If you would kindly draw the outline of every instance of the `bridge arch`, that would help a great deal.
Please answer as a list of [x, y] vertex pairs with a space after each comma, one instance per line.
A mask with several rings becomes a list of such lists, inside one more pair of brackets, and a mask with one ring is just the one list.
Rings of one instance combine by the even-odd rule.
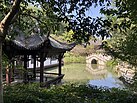
[[92, 59], [91, 62], [91, 64], [98, 64], [98, 61], [96, 59]]
[[95, 53], [88, 55], [86, 58], [86, 63], [91, 64], [105, 65], [107, 61], [111, 59], [111, 57], [104, 55], [100, 53], [98, 54], [99, 53]]

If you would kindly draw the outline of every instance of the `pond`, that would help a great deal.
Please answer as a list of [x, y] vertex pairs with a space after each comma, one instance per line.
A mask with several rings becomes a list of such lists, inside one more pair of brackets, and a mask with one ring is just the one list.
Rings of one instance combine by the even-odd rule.
[[65, 74], [64, 78], [64, 82], [82, 82], [90, 84], [90, 85], [107, 87], [111, 88], [114, 87], [118, 87], [123, 88], [124, 86], [124, 84], [118, 79], [119, 75], [119, 73], [111, 68], [109, 67], [105, 67], [93, 65], [89, 64], [92, 66], [87, 66], [86, 64], [74, 63], [72, 64], [66, 64], [63, 66], [62, 73]]

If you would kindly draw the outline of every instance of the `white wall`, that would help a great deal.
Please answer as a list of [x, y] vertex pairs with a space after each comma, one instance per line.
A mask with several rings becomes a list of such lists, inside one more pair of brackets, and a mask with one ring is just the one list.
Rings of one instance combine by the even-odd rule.
[[[52, 58], [47, 58], [46, 62], [45, 60], [44, 62], [44, 66], [50, 65], [53, 64], [57, 64], [58, 63], [58, 59], [54, 60], [50, 59]], [[28, 65], [29, 63], [28, 68], [33, 68], [33, 64], [34, 65], [31, 59], [29, 62], [28, 60]], [[39, 67], [40, 67], [40, 62], [38, 61], [36, 61], [36, 68]]]

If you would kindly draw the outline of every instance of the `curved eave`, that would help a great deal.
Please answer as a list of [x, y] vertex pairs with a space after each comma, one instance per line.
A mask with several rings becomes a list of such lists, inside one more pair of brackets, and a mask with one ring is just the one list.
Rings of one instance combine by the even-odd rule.
[[69, 44], [63, 43], [56, 40], [50, 37], [49, 39], [51, 48], [56, 50], [65, 51], [69, 51], [74, 48], [76, 44], [75, 43]]

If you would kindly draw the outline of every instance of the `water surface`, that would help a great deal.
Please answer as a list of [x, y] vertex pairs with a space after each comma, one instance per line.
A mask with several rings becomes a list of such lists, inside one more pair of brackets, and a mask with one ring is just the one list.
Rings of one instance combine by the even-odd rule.
[[62, 71], [63, 69], [62, 73], [65, 74], [64, 79], [62, 79], [66, 82], [83, 82], [87, 83], [91, 85], [107, 87], [111, 88], [114, 87], [124, 87], [123, 83], [118, 79], [119, 77], [118, 73], [111, 68], [108, 67], [96, 66], [89, 64], [92, 66], [90, 66], [86, 64], [75, 63], [71, 64], [66, 64], [64, 65]]

